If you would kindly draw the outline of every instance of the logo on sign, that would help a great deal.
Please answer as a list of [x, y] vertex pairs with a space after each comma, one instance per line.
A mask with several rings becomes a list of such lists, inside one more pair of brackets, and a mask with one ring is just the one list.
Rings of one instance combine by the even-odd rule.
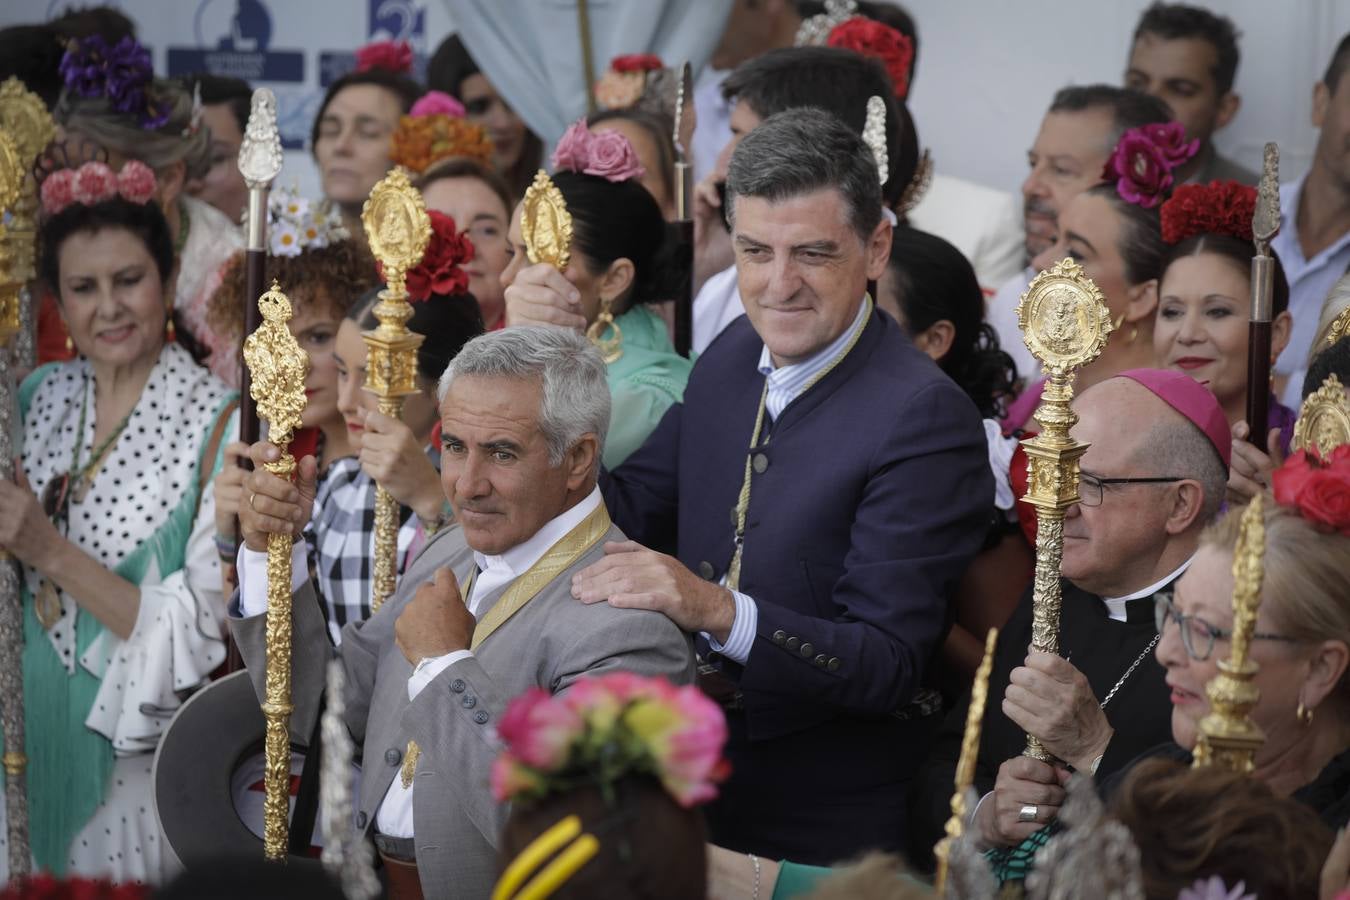
[[[426, 64], [425, 45], [425, 6], [408, 0], [369, 0], [368, 42], [407, 41], [414, 50], [413, 75], [420, 79], [424, 77]], [[355, 53], [348, 51], [322, 51], [319, 57], [319, 84], [326, 87], [355, 68]]]
[[168, 71], [170, 76], [204, 72], [215, 75], [239, 78], [252, 82], [301, 82], [304, 78], [304, 54], [298, 50], [274, 50], [270, 47], [274, 28], [271, 12], [261, 0], [200, 0], [194, 19], [195, 47], [168, 47]]

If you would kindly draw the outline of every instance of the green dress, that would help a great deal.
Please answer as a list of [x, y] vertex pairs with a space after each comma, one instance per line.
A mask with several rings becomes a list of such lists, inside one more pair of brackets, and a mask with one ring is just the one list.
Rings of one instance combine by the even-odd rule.
[[646, 306], [638, 305], [616, 318], [616, 323], [622, 331], [622, 356], [608, 365], [607, 380], [612, 396], [612, 410], [609, 430], [603, 454], [603, 464], [613, 470], [644, 443], [671, 405], [681, 400], [693, 363], [676, 353], [663, 320]]

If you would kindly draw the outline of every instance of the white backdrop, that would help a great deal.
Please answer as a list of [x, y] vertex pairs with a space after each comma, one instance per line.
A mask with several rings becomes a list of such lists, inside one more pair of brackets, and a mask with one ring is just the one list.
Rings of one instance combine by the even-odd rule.
[[[908, 0], [905, 4], [918, 21], [922, 44], [912, 106], [923, 144], [931, 148], [940, 171], [1015, 192], [1025, 172], [1025, 153], [1054, 90], [1069, 83], [1120, 82], [1133, 26], [1147, 0]], [[281, 102], [284, 134], [293, 139], [306, 135], [320, 96], [321, 70], [341, 67], [345, 53], [375, 37], [406, 36], [421, 54], [430, 53], [450, 28], [450, 19], [439, 0], [109, 0], [136, 20], [142, 40], [151, 47], [158, 72], [167, 71], [170, 51], [216, 51], [215, 60], [246, 69], [260, 64], [290, 78], [298, 61], [301, 79], [270, 82]], [[1273, 138], [1282, 144], [1282, 174], [1289, 179], [1305, 170], [1315, 136], [1309, 121], [1311, 92], [1340, 36], [1350, 30], [1350, 3], [1345, 0], [1208, 0], [1208, 6], [1233, 18], [1244, 34], [1237, 88], [1245, 103], [1235, 122], [1218, 137], [1219, 147], [1248, 165], [1258, 169], [1262, 143]], [[0, 7], [0, 25], [43, 19], [71, 4], [69, 0], [6, 0]], [[313, 195], [318, 185], [307, 153], [292, 151], [281, 179]], [[556, 0], [501, 0], [527, 7]]]

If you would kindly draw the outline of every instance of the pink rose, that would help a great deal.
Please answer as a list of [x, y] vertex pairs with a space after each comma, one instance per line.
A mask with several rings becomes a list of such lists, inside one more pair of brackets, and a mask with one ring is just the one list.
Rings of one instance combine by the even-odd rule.
[[533, 768], [549, 770], [559, 767], [565, 760], [569, 746], [583, 731], [585, 726], [581, 716], [567, 704], [557, 701], [545, 690], [536, 688], [521, 695], [510, 703], [498, 726], [498, 734], [520, 761]]
[[716, 797], [715, 783], [725, 778], [728, 768], [722, 757], [722, 750], [727, 737], [725, 718], [718, 706], [694, 686], [675, 688], [666, 684], [649, 695], [634, 699], [624, 712], [624, 721], [632, 732], [642, 741], [656, 763], [656, 770], [665, 788], [677, 802], [687, 808]]
[[1124, 134], [1116, 146], [1102, 176], [1107, 180], [1115, 180], [1118, 193], [1122, 199], [1146, 208], [1151, 208], [1160, 204], [1166, 191], [1173, 182], [1168, 161], [1162, 150], [1135, 128]]
[[612, 182], [616, 182], [640, 178], [646, 173], [631, 144], [625, 136], [617, 132], [610, 131], [592, 135], [589, 161], [582, 171], [586, 174], [602, 177]]
[[153, 171], [145, 164], [136, 160], [131, 160], [125, 164], [117, 176], [118, 191], [124, 199], [139, 204], [145, 204], [155, 196], [156, 180]]
[[416, 118], [432, 115], [444, 115], [454, 118], [463, 118], [466, 113], [464, 106], [457, 100], [444, 92], [432, 90], [428, 92], [415, 102], [411, 108], [409, 115]]
[[1142, 126], [1139, 130], [1154, 143], [1168, 161], [1170, 168], [1176, 168], [1189, 160], [1199, 151], [1200, 143], [1198, 139], [1186, 142], [1184, 127], [1180, 122], [1173, 121], [1166, 123], [1154, 123]]
[[72, 193], [75, 201], [85, 205], [94, 205], [110, 198], [115, 194], [116, 186], [115, 176], [107, 165], [97, 162], [89, 162], [81, 166], [74, 174]]
[[62, 169], [52, 173], [42, 182], [40, 193], [42, 207], [47, 216], [53, 216], [58, 214], [74, 202], [73, 184], [74, 172], [68, 169]]
[[551, 159], [551, 163], [555, 171], [583, 172], [589, 158], [589, 146], [594, 137], [587, 127], [584, 119], [575, 122], [570, 126], [556, 145]]

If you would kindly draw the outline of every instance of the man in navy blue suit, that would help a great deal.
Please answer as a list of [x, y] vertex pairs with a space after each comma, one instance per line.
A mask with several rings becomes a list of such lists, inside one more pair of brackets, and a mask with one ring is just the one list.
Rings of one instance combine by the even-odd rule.
[[611, 513], [632, 541], [606, 546], [607, 557], [575, 577], [573, 593], [583, 601], [659, 610], [699, 638], [705, 685], [728, 709], [732, 774], [709, 814], [713, 841], [736, 850], [826, 864], [871, 848], [902, 847], [907, 789], [936, 722], [931, 710], [916, 702], [927, 666], [947, 626], [947, 595], [981, 544], [993, 487], [980, 418], [970, 401], [867, 296], [866, 288], [885, 268], [891, 240], [874, 158], [860, 137], [827, 111], [802, 108], [772, 116], [741, 141], [731, 161], [727, 185], [739, 284], [748, 314], [726, 329], [697, 361], [682, 403], [671, 408], [649, 440], [602, 484]]

